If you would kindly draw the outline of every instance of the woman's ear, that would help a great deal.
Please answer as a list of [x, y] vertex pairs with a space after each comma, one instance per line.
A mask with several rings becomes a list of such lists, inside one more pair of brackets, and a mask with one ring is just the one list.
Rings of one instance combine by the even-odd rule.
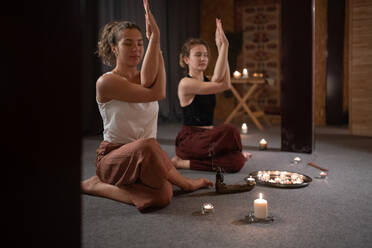
[[189, 58], [186, 56], [184, 56], [183, 59], [184, 62], [187, 66], [189, 63]]
[[117, 51], [115, 46], [111, 45], [111, 51], [116, 55], [117, 55]]

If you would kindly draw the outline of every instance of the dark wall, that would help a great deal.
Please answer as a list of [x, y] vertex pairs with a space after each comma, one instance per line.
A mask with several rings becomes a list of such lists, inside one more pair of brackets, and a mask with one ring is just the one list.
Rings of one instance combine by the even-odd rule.
[[282, 72], [281, 87], [281, 110], [282, 116], [281, 129], [282, 133], [281, 138], [281, 148], [283, 151], [312, 153], [314, 137], [313, 130], [312, 80], [312, 1], [306, 0], [286, 0], [282, 2], [282, 35], [281, 68]]
[[81, 0], [82, 26], [82, 34], [83, 38], [82, 43], [83, 44], [81, 52], [82, 60], [82, 89], [81, 93], [82, 105], [82, 118], [81, 116], [83, 133], [85, 135], [96, 135], [101, 134], [103, 128], [102, 125], [102, 121], [97, 107], [96, 98], [96, 92], [95, 83], [101, 73], [101, 66], [100, 61], [96, 53], [99, 29], [99, 24], [98, 5], [96, 0]]
[[[8, 247], [80, 247], [80, 197], [81, 113], [80, 97], [81, 81], [81, 50], [82, 46], [80, 1], [69, 0], [60, 2], [48, 1], [24, 1], [24, 15], [1, 18], [3, 37], [1, 43], [4, 52], [2, 58], [7, 65], [2, 73], [3, 77], [1, 85], [3, 117], [7, 120], [2, 122], [2, 137], [6, 147], [2, 149], [4, 157], [2, 175], [2, 187], [6, 193], [2, 195], [3, 215], [7, 222], [2, 224], [6, 230], [3, 236], [9, 242]], [[13, 11], [19, 12], [18, 8]]]
[[346, 113], [343, 113], [343, 68], [344, 62], [343, 58], [344, 48], [344, 35], [345, 13], [345, 0], [328, 0], [327, 15], [328, 28], [327, 47], [327, 79], [326, 112], [326, 123], [331, 125], [334, 124], [346, 124], [348, 120]]

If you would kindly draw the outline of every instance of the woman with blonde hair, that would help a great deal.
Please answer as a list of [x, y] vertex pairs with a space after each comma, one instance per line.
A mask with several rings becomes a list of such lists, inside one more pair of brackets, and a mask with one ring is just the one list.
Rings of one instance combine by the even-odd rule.
[[[112, 71], [104, 74], [96, 81], [96, 97], [99, 110], [103, 120], [104, 128], [103, 135], [104, 139], [96, 151], [96, 175], [82, 182], [82, 192], [134, 205], [141, 211], [151, 208], [163, 207], [169, 204], [173, 194], [172, 183], [186, 191], [191, 191], [206, 187], [213, 186], [212, 182], [204, 178], [194, 179], [184, 177], [174, 167], [169, 157], [161, 148], [156, 140], [158, 107], [158, 100], [165, 98], [166, 79], [163, 59], [160, 48], [160, 32], [156, 22], [149, 8], [148, 1], [144, 0], [144, 4], [146, 16], [146, 35], [149, 40], [148, 48], [144, 54], [143, 38], [140, 29], [136, 24], [125, 21], [108, 23], [104, 27], [98, 43], [98, 53], [104, 63], [115, 67]], [[141, 71], [136, 70], [144, 55]]]
[[221, 19], [216, 19], [216, 25], [215, 40], [218, 52], [218, 56], [211, 81], [205, 74], [209, 60], [209, 49], [207, 43], [201, 39], [195, 38], [188, 39], [184, 44], [181, 50], [180, 57], [180, 63], [181, 67], [185, 68], [187, 73], [186, 77], [182, 78], [178, 87], [178, 95], [183, 115], [183, 126], [176, 139], [176, 156], [171, 159], [176, 168], [202, 170], [212, 171], [219, 167], [226, 172], [237, 172], [243, 167], [250, 154], [246, 152], [242, 152], [242, 145], [239, 131], [235, 126], [228, 124], [213, 126], [213, 119], [216, 100], [215, 94], [227, 90], [231, 87], [230, 72], [228, 61], [228, 50], [229, 44], [222, 27]]

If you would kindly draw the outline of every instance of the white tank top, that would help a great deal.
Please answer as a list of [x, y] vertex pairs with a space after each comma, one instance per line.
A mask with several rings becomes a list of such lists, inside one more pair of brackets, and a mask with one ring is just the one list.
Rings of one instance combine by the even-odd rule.
[[158, 102], [156, 101], [144, 103], [132, 103], [116, 100], [112, 100], [105, 103], [101, 103], [97, 100], [98, 105], [101, 116], [102, 116], [104, 128], [103, 135], [104, 140], [111, 143], [126, 144], [142, 138], [156, 138], [158, 113], [159, 109]]

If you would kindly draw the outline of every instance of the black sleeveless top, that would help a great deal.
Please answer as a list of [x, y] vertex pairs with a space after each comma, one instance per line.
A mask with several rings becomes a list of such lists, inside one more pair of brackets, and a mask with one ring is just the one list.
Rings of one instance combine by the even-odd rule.
[[[185, 107], [181, 107], [183, 115], [183, 124], [187, 126], [208, 126], [213, 125], [214, 113], [216, 102], [216, 98], [215, 94], [211, 94], [207, 95], [196, 95], [191, 103]], [[204, 81], [206, 82], [210, 81], [208, 78], [204, 76]], [[188, 74], [187, 77], [192, 78]]]

